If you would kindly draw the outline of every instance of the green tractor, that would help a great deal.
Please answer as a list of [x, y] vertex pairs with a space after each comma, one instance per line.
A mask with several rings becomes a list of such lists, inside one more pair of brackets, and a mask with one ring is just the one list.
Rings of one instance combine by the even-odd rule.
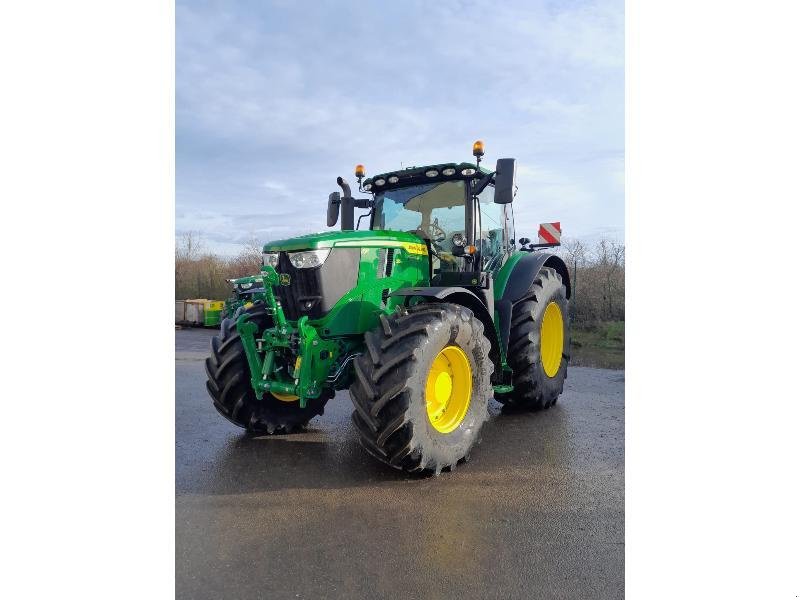
[[[332, 228], [341, 216], [341, 230], [266, 243], [259, 277], [264, 287], [264, 299], [241, 311], [237, 319], [224, 319], [206, 363], [208, 390], [218, 411], [231, 422], [253, 433], [288, 433], [303, 426], [322, 411], [337, 390], [348, 389], [354, 408], [352, 418], [362, 446], [378, 460], [403, 471], [440, 473], [468, 457], [488, 416], [488, 403], [492, 397], [508, 407], [533, 410], [550, 408], [563, 390], [569, 356], [568, 304], [571, 280], [564, 261], [527, 239], [515, 243], [512, 204], [516, 191], [516, 159], [498, 159], [494, 172], [481, 167], [483, 143], [473, 145], [474, 163], [449, 163], [402, 169], [364, 179], [364, 166], [355, 167], [360, 190], [371, 197], [353, 198], [349, 185], [340, 177], [336, 180], [342, 191], [329, 195], [327, 223]], [[355, 208], [369, 210], [355, 222]], [[363, 218], [368, 219], [368, 228], [358, 229]]]
[[241, 311], [251, 306], [258, 300], [264, 301], [264, 284], [261, 276], [249, 276], [235, 279], [228, 279], [227, 282], [233, 287], [233, 295], [225, 301], [225, 305], [223, 311], [223, 318], [227, 317], [236, 318]]

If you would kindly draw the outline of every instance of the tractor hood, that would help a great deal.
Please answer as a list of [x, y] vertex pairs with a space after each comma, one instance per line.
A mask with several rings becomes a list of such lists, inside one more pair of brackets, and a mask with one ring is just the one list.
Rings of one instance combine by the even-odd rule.
[[[263, 248], [264, 252], [311, 250], [324, 248], [357, 247], [404, 247], [408, 245], [425, 246], [424, 240], [410, 233], [394, 231], [372, 230], [362, 231], [335, 231], [310, 234], [288, 239], [266, 243]], [[424, 252], [415, 252], [427, 254], [427, 247]]]

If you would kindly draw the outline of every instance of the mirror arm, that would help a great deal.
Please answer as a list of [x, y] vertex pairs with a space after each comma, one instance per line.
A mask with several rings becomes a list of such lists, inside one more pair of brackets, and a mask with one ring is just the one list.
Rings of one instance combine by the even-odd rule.
[[480, 194], [494, 178], [495, 172], [493, 172], [486, 175], [477, 182], [473, 187], [472, 193], [476, 196]]

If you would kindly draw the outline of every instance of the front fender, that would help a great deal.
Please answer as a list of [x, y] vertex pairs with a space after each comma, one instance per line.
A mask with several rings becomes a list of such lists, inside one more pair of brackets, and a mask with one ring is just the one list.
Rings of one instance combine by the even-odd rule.
[[482, 323], [484, 327], [484, 334], [491, 343], [490, 358], [495, 365], [495, 376], [500, 374], [502, 356], [498, 336], [498, 332], [493, 318], [483, 299], [467, 288], [455, 286], [435, 286], [431, 287], [413, 287], [399, 289], [389, 294], [389, 297], [396, 296], [411, 298], [416, 297], [424, 298], [430, 302], [447, 302], [461, 305], [469, 308]]

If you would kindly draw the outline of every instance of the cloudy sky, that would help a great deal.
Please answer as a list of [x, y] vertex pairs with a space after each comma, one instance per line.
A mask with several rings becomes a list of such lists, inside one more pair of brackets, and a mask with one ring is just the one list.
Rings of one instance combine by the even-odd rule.
[[477, 138], [485, 141], [487, 166], [500, 157], [517, 157], [519, 192], [515, 201], [516, 234], [534, 237], [539, 222], [561, 220], [564, 235], [591, 240], [602, 236], [623, 239], [624, 221], [624, 1], [484, 2], [456, 0], [385, 2], [266, 1], [208, 2], [194, 0], [176, 2], [176, 230], [201, 232], [208, 250], [234, 254], [250, 239], [264, 241], [325, 229], [325, 206], [338, 174], [351, 179], [355, 163], [365, 163], [368, 175], [411, 165], [471, 160], [471, 143]]

